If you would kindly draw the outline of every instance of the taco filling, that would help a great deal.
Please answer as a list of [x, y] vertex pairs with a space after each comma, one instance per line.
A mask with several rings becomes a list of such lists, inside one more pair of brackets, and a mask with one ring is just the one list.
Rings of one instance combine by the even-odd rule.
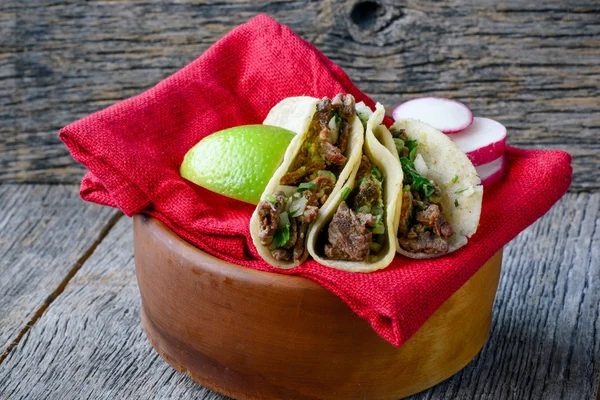
[[340, 173], [348, 161], [345, 155], [352, 122], [355, 112], [354, 98], [350, 95], [337, 94], [332, 100], [326, 97], [319, 102], [307, 133], [306, 139], [287, 172], [279, 181], [280, 189], [271, 194], [265, 195], [258, 206], [258, 214], [260, 221], [259, 239], [262, 245], [268, 246], [275, 260], [286, 261], [293, 259], [296, 264], [300, 262], [305, 251], [305, 240], [309, 225], [317, 218], [321, 206], [325, 203], [332, 192]]
[[424, 177], [420, 172], [426, 171], [427, 167], [422, 157], [416, 154], [418, 144], [417, 140], [409, 140], [403, 130], [392, 130], [391, 131], [399, 156], [404, 176], [403, 183], [402, 203], [398, 231], [398, 241], [401, 248], [405, 251], [412, 253], [421, 253], [438, 255], [447, 253], [449, 249], [450, 238], [454, 233], [451, 225], [445, 220], [441, 203], [441, 191], [438, 185], [433, 181]]
[[371, 253], [378, 253], [381, 249], [385, 239], [385, 229], [383, 221], [384, 212], [382, 183], [383, 178], [378, 168], [371, 165], [367, 157], [363, 155], [356, 177], [357, 184], [353, 190], [346, 188], [342, 194], [343, 199], [327, 228], [327, 242], [324, 246], [324, 254], [330, 259], [354, 261], [365, 261]]

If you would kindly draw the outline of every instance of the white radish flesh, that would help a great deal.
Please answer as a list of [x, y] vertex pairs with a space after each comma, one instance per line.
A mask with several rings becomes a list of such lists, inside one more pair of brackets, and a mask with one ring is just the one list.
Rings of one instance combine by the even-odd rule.
[[473, 123], [466, 129], [458, 133], [448, 136], [467, 156], [473, 164], [475, 166], [483, 165], [497, 159], [504, 153], [507, 131], [503, 125], [496, 121], [487, 118], [475, 117]]
[[490, 162], [476, 167], [476, 170], [482, 182], [482, 185], [486, 186], [490, 185], [502, 177], [504, 171], [505, 163], [505, 158], [503, 154], [498, 158]]
[[401, 104], [394, 109], [392, 113], [394, 120], [413, 118], [419, 120], [430, 125], [447, 134], [456, 133], [470, 126], [473, 121], [473, 115], [470, 109], [460, 102], [444, 98], [430, 97], [426, 97], [411, 100]]

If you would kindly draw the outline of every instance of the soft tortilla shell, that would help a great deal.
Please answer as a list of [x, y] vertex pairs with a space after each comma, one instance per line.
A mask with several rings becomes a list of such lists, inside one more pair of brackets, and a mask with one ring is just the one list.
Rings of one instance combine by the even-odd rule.
[[[327, 259], [316, 247], [320, 232], [327, 227], [342, 201], [342, 190], [337, 192], [333, 201], [318, 217], [309, 234], [307, 246], [310, 254], [318, 263], [329, 267], [351, 272], [361, 272], [366, 273], [385, 268], [391, 263], [396, 253], [396, 238], [400, 209], [400, 205], [397, 200], [402, 188], [402, 171], [398, 160], [393, 157], [388, 150], [375, 137], [373, 130], [380, 126], [384, 116], [384, 107], [378, 104], [377, 109], [368, 121], [363, 149], [370, 161], [379, 168], [384, 177], [383, 190], [384, 212], [384, 223], [386, 230], [386, 240], [382, 249], [377, 255], [371, 256], [365, 261], [347, 261]], [[351, 189], [355, 187], [355, 180], [360, 164], [359, 158], [345, 186]]]
[[[422, 156], [428, 169], [425, 177], [437, 183], [442, 192], [441, 202], [445, 218], [452, 226], [455, 233], [450, 239], [450, 252], [454, 251], [467, 243], [467, 238], [471, 237], [476, 231], [479, 223], [482, 205], [483, 188], [479, 177], [473, 165], [464, 153], [443, 133], [430, 125], [411, 119], [403, 119], [395, 122], [390, 129], [404, 130], [409, 139], [418, 141], [417, 154]], [[411, 253], [404, 250], [398, 244], [398, 253], [411, 258], [435, 258], [443, 255], [433, 255], [422, 253]], [[398, 159], [398, 154], [394, 146], [390, 150]], [[455, 200], [459, 205], [455, 207]]]
[[[264, 124], [282, 127], [296, 132], [297, 136], [293, 138], [287, 149], [282, 162], [267, 185], [261, 197], [274, 192], [279, 185], [280, 180], [288, 171], [306, 139], [319, 99], [305, 96], [285, 98], [279, 103], [273, 107], [265, 119]], [[364, 138], [363, 127], [356, 115], [351, 122], [350, 134], [346, 151], [347, 163], [341, 172], [330, 196], [320, 210], [321, 213], [334, 198], [336, 193], [339, 192], [350, 175], [356, 163], [360, 161]], [[273, 257], [268, 246], [262, 245], [259, 238], [260, 224], [257, 206], [250, 220], [250, 230], [253, 242], [262, 258], [270, 264], [278, 268], [289, 269], [297, 265], [292, 261], [279, 261]], [[306, 250], [299, 264], [305, 261], [309, 254]], [[307, 237], [311, 229], [309, 226]]]

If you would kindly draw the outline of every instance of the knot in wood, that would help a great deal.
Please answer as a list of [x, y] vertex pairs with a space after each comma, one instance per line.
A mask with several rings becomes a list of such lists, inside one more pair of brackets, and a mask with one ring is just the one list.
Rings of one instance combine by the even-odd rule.
[[385, 7], [378, 2], [374, 1], [360, 1], [353, 6], [350, 17], [353, 22], [361, 28], [367, 30], [376, 30], [378, 25], [378, 20], [386, 14]]

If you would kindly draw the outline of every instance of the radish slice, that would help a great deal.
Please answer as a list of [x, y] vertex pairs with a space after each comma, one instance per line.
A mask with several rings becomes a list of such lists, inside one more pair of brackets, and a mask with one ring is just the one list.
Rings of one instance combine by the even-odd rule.
[[476, 167], [476, 170], [481, 179], [483, 185], [486, 186], [490, 185], [502, 177], [504, 169], [505, 163], [505, 159], [503, 154], [498, 158], [490, 162]]
[[466, 129], [456, 134], [449, 136], [452, 141], [466, 154], [474, 166], [482, 165], [497, 159], [504, 153], [507, 131], [503, 125], [496, 121], [487, 118], [475, 117], [473, 123]]
[[443, 98], [429, 97], [425, 97], [411, 100], [401, 104], [394, 109], [392, 113], [394, 120], [405, 119], [410, 118], [419, 120], [430, 125], [447, 134], [456, 133], [470, 126], [473, 121], [473, 115], [470, 109], [460, 102]]

